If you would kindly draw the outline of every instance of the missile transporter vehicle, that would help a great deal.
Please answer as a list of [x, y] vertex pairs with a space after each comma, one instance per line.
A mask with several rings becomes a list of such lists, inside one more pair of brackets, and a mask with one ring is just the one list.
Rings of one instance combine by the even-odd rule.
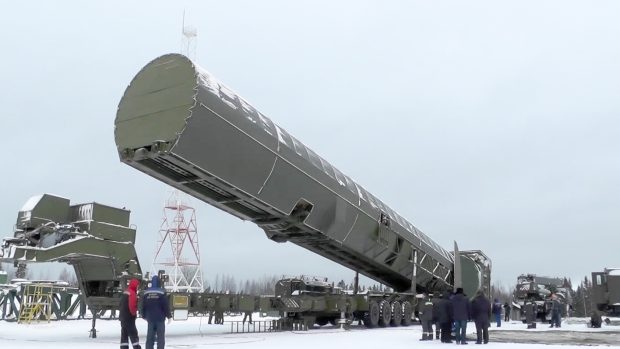
[[[479, 289], [489, 292], [491, 262], [481, 251], [448, 252], [399, 214], [256, 109], [252, 105], [183, 55], [169, 53], [150, 62], [134, 77], [120, 101], [115, 121], [115, 139], [120, 161], [241, 219], [253, 222], [264, 231], [269, 239], [279, 243], [291, 242], [365, 275], [392, 288], [403, 297], [389, 299], [390, 307], [383, 305], [381, 314], [399, 317], [407, 316], [404, 305], [415, 302], [414, 293], [443, 291], [462, 286], [470, 297]], [[355, 311], [374, 314], [374, 302], [367, 302]], [[317, 319], [332, 317], [316, 314]]]
[[603, 272], [592, 272], [592, 302], [594, 307], [599, 310], [610, 316], [620, 316], [620, 268], [605, 268]]
[[[95, 322], [98, 314], [118, 309], [119, 300], [129, 278], [140, 279], [144, 288], [150, 278], [148, 273], [143, 277], [134, 246], [136, 229], [129, 226], [129, 211], [95, 203], [71, 205], [68, 199], [49, 194], [43, 194], [30, 198], [19, 212], [13, 237], [4, 238], [0, 252], [0, 261], [21, 264], [44, 262], [65, 262], [74, 267], [80, 291], [94, 318], [90, 336], [96, 337]], [[169, 292], [169, 301], [175, 320], [184, 320], [189, 315], [204, 315], [215, 312], [279, 312], [284, 315], [278, 328], [291, 328], [294, 322], [304, 328], [331, 323], [347, 323], [353, 320], [363, 321], [368, 327], [409, 325], [412, 319], [413, 305], [413, 295], [408, 293], [368, 292], [361, 294], [345, 293], [324, 280], [301, 277], [282, 279], [275, 284], [274, 295], [258, 296], [208, 292], [187, 293], [183, 292]], [[160, 279], [166, 281], [166, 275], [160, 275]]]
[[[445, 250], [396, 212], [253, 107], [246, 101], [182, 55], [170, 54], [158, 58], [146, 65], [134, 78], [120, 101], [115, 123], [115, 140], [121, 161], [143, 172], [239, 218], [251, 221], [261, 228], [272, 241], [296, 244], [391, 287], [395, 292], [348, 293], [332, 287], [324, 281], [293, 278], [279, 280], [275, 295], [261, 297], [207, 293], [171, 294], [170, 301], [175, 318], [214, 311], [279, 311], [285, 319], [320, 324], [361, 320], [369, 327], [407, 325], [411, 322], [416, 293], [449, 291], [461, 286], [470, 297], [479, 289], [489, 293], [491, 262], [482, 251], [459, 251], [455, 243], [454, 251]], [[129, 278], [143, 278], [134, 246], [136, 230], [129, 225], [129, 211], [95, 203], [71, 205], [68, 199], [48, 194], [31, 198], [19, 212], [13, 237], [3, 239], [0, 260], [17, 264], [53, 261], [65, 262], [74, 266], [80, 289], [93, 314], [117, 308], [120, 295]]]
[[362, 322], [366, 327], [409, 326], [412, 321], [415, 301], [413, 295], [409, 293], [381, 292], [367, 291], [359, 294], [353, 291], [345, 291], [335, 287], [326, 280], [305, 277], [280, 279], [275, 286], [275, 308], [282, 312], [285, 320], [304, 320], [307, 325], [315, 324], [322, 326], [330, 323], [334, 325], [341, 323], [349, 323], [355, 321]]
[[567, 316], [567, 311], [568, 307], [571, 303], [570, 293], [568, 287], [564, 278], [556, 278], [537, 276], [533, 274], [522, 274], [517, 279], [517, 284], [513, 296], [513, 306], [519, 309], [520, 318], [525, 324], [525, 305], [534, 302], [536, 305], [536, 319], [543, 322], [551, 320], [551, 294], [556, 294], [560, 303], [564, 305], [562, 313], [563, 318]]

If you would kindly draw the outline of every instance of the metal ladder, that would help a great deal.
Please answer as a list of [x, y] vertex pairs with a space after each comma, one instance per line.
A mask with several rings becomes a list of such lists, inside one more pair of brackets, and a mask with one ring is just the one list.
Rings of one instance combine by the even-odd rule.
[[26, 323], [30, 324], [33, 320], [39, 321], [42, 317], [49, 322], [51, 318], [52, 304], [52, 291], [53, 287], [51, 285], [43, 284], [32, 284], [24, 286], [23, 297], [22, 307], [19, 314], [18, 323]]

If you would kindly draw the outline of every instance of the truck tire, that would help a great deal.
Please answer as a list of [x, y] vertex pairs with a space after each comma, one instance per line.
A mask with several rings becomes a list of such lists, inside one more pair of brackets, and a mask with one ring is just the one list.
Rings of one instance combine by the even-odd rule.
[[384, 300], [379, 303], [380, 312], [379, 321], [379, 326], [381, 327], [385, 327], [389, 325], [391, 321], [392, 316], [391, 311], [391, 306], [389, 302], [385, 300]]
[[375, 301], [374, 300], [369, 302], [369, 309], [367, 313], [365, 315], [363, 321], [365, 326], [369, 328], [373, 328], [378, 326], [380, 315], [380, 309], [379, 304]]
[[413, 313], [413, 308], [410, 302], [405, 300], [402, 304], [402, 323], [401, 321], [402, 326], [410, 326], [412, 322], [411, 318]]
[[390, 324], [392, 327], [396, 327], [401, 325], [402, 319], [402, 307], [400, 303], [401, 302], [395, 301], [391, 303], [391, 320]]

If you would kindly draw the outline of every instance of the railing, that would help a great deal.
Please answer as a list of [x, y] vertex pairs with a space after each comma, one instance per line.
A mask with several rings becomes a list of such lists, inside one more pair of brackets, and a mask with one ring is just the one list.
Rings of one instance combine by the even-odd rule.
[[307, 331], [309, 327], [308, 322], [302, 319], [283, 318], [285, 319], [256, 321], [251, 322], [237, 321], [231, 321], [230, 333], [242, 333], [265, 332], [295, 331]]
[[48, 322], [50, 321], [52, 312], [52, 289], [51, 285], [45, 284], [29, 284], [31, 285], [26, 285], [23, 294], [23, 301], [18, 320], [18, 323], [30, 323], [34, 320], [38, 321], [42, 319]]
[[[44, 289], [50, 288], [51, 292], [51, 298], [50, 302], [51, 312], [51, 320], [63, 320], [72, 317], [83, 318], [86, 314], [86, 304], [83, 297], [79, 292], [77, 288], [59, 287], [46, 285]], [[32, 291], [26, 292], [28, 287], [33, 287], [38, 283], [32, 283], [30, 284], [21, 284], [21, 291], [17, 285], [4, 285], [0, 286], [0, 320], [14, 321], [18, 321], [21, 309], [24, 309], [24, 315], [26, 315], [26, 305], [34, 295]], [[1, 287], [3, 286], [12, 286], [10, 287]]]
[[281, 321], [277, 320], [265, 320], [261, 321], [254, 321], [250, 322], [244, 321], [230, 321], [230, 333], [240, 333], [273, 332], [278, 332], [283, 330]]

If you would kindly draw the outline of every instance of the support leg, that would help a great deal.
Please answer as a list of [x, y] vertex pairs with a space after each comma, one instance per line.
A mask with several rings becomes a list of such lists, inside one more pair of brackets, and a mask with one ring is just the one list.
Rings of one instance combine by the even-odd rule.
[[95, 338], [97, 337], [96, 324], [97, 312], [94, 312], [93, 315], [92, 323], [92, 327], [89, 334], [89, 338]]

